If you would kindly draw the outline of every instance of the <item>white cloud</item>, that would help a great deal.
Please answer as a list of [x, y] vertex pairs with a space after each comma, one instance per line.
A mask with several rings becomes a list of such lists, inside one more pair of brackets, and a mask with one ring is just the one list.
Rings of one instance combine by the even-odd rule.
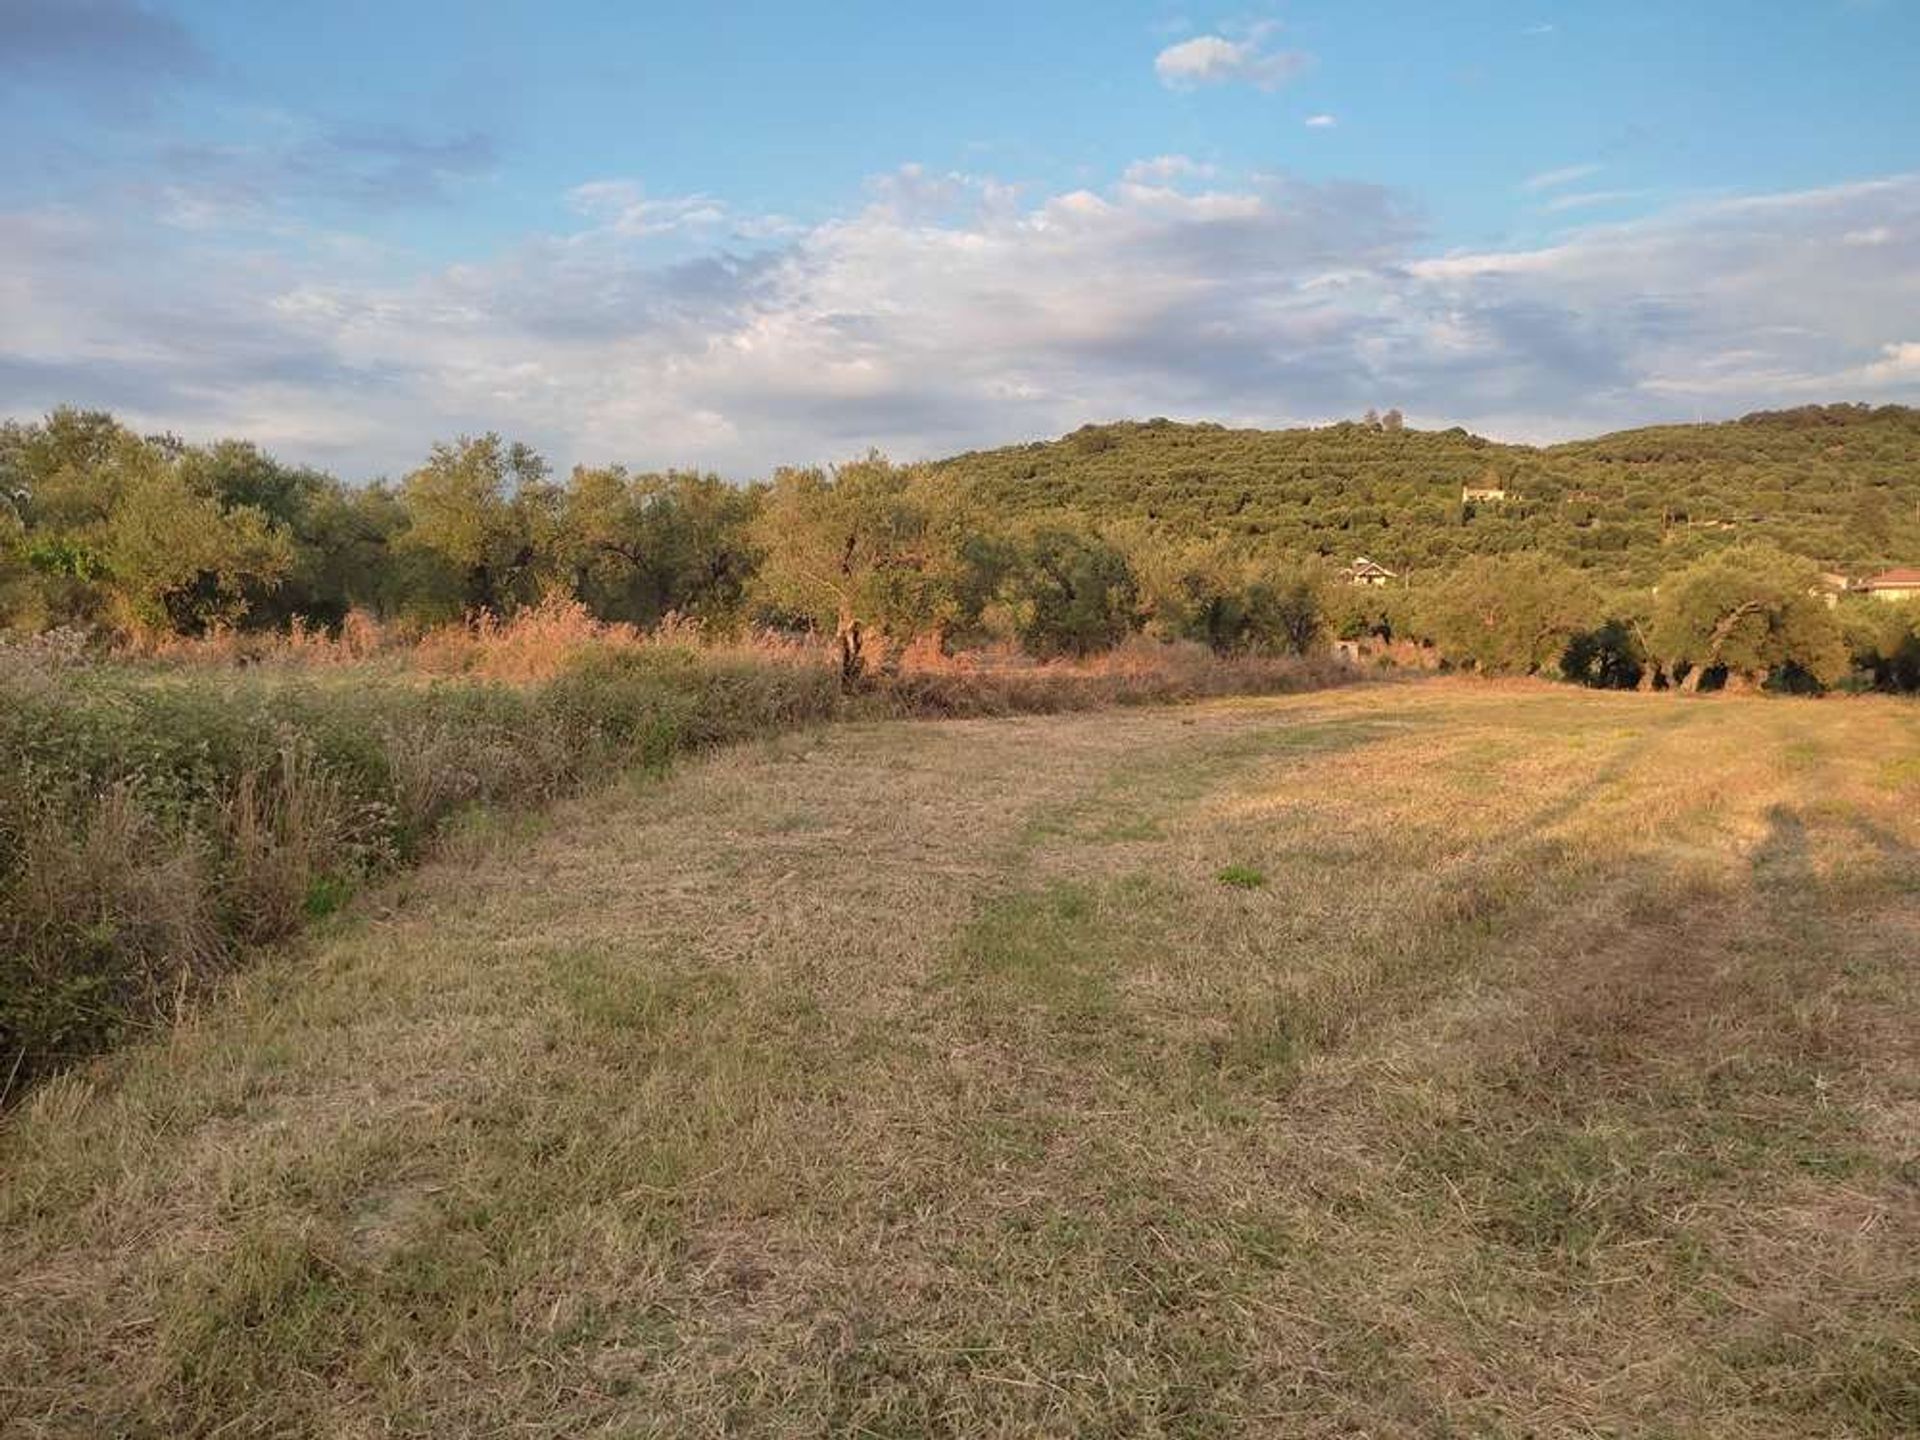
[[1183, 89], [1245, 82], [1268, 92], [1278, 88], [1310, 65], [1312, 57], [1303, 52], [1267, 48], [1271, 25], [1256, 26], [1243, 40], [1231, 40], [1219, 34], [1200, 35], [1171, 45], [1160, 51], [1154, 61], [1156, 74], [1167, 88]]
[[1571, 165], [1534, 174], [1522, 182], [1522, 189], [1532, 193], [1555, 188], [1581, 180], [1600, 172], [1603, 167], [1596, 163]]
[[1135, 162], [1126, 167], [1123, 173], [1124, 180], [1130, 183], [1143, 185], [1171, 183], [1186, 179], [1205, 179], [1217, 173], [1213, 165], [1196, 161], [1186, 155], [1168, 154]]
[[1863, 378], [1875, 383], [1887, 382], [1920, 381], [1920, 342], [1907, 341], [1886, 344], [1882, 348], [1883, 358], [1863, 367]]
[[577, 213], [593, 218], [605, 231], [632, 239], [722, 223], [727, 218], [725, 208], [710, 197], [701, 195], [647, 200], [637, 182], [623, 178], [582, 183], [568, 191], [566, 197], [571, 208]]
[[1322, 129], [1333, 128], [1338, 124], [1337, 117], [1328, 113], [1320, 113], [1308, 117], [1304, 122], [1306, 128]]
[[[1157, 156], [1102, 186], [1023, 197], [989, 178], [907, 169], [876, 179], [862, 208], [813, 225], [746, 217], [687, 224], [665, 245], [651, 225], [722, 208], [700, 198], [651, 201], [630, 181], [596, 180], [569, 195], [579, 222], [458, 266], [422, 269], [404, 257], [315, 235], [276, 249], [251, 236], [179, 230], [157, 236], [126, 206], [0, 213], [0, 393], [21, 413], [62, 401], [113, 406], [142, 428], [251, 435], [287, 454], [361, 476], [411, 465], [434, 437], [495, 427], [539, 443], [557, 459], [712, 465], [739, 475], [881, 447], [908, 457], [1064, 431], [1090, 419], [1158, 413], [1267, 424], [1334, 419], [1390, 398], [1413, 414], [1523, 438], [1553, 438], [1657, 418], [1828, 398], [1920, 399], [1920, 188], [1920, 175], [1675, 207], [1641, 220], [1572, 229], [1550, 247], [1432, 256], [1403, 200], [1375, 185], [1213, 174], [1190, 157]], [[1845, 235], [1886, 234], [1833, 263]]]
[[1561, 212], [1605, 206], [1639, 198], [1642, 192], [1629, 190], [1567, 192], [1555, 195], [1545, 200], [1542, 207], [1549, 212]]

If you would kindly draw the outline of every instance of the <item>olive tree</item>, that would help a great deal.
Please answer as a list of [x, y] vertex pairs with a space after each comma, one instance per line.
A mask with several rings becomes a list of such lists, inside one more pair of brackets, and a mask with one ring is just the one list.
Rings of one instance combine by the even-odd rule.
[[1488, 673], [1529, 674], [1557, 670], [1572, 640], [1597, 622], [1602, 602], [1588, 578], [1563, 563], [1538, 554], [1526, 553], [1472, 559], [1435, 588], [1421, 605], [1424, 627], [1447, 659]]
[[1821, 594], [1816, 565], [1761, 542], [1733, 547], [1703, 559], [1662, 584], [1656, 595], [1648, 646], [1671, 680], [1693, 691], [1711, 676], [1726, 675], [1760, 685], [1790, 669], [1821, 685], [1830, 685], [1847, 673], [1848, 657], [1838, 624]]
[[958, 555], [946, 516], [921, 471], [895, 465], [877, 453], [829, 471], [788, 469], [778, 472], [753, 531], [764, 557], [758, 577], [762, 600], [779, 611], [807, 616], [832, 634], [844, 686], [855, 687], [865, 673], [868, 632], [905, 640], [941, 628], [954, 618]]
[[541, 457], [521, 443], [508, 444], [492, 433], [435, 445], [427, 462], [406, 477], [401, 492], [410, 523], [403, 544], [442, 568], [447, 600], [457, 609], [481, 609], [504, 613], [536, 597], [545, 575], [542, 564], [553, 548], [556, 493], [546, 480], [547, 468]]

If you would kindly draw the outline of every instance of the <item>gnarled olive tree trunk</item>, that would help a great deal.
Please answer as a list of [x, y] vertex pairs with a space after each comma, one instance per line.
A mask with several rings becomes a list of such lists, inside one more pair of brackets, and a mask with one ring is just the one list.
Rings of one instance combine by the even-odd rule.
[[864, 628], [859, 619], [843, 611], [836, 627], [835, 645], [839, 660], [840, 678], [843, 691], [851, 692], [859, 687], [865, 671]]

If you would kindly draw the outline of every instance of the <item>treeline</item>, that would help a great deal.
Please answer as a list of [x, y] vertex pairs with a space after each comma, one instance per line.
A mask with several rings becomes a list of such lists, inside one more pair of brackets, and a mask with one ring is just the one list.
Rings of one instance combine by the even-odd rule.
[[[559, 480], [536, 453], [492, 435], [440, 445], [399, 483], [352, 486], [232, 440], [204, 447], [134, 434], [105, 414], [67, 410], [0, 433], [0, 628], [75, 626], [136, 636], [237, 628], [338, 627], [351, 612], [422, 628], [482, 611], [505, 617], [554, 594], [575, 598], [600, 619], [650, 626], [673, 614], [721, 634], [762, 626], [832, 637], [846, 682], [857, 684], [877, 653], [1002, 643], [1042, 658], [1100, 652], [1133, 634], [1203, 643], [1217, 653], [1305, 654], [1330, 642], [1419, 641], [1448, 663], [1494, 673], [1546, 673], [1601, 686], [1755, 684], [1805, 689], [1920, 685], [1920, 628], [1910, 608], [1851, 597], [1834, 606], [1818, 571], [1851, 555], [1892, 561], [1920, 503], [1920, 415], [1905, 410], [1828, 407], [1676, 432], [1647, 431], [1545, 452], [1494, 446], [1458, 431], [1423, 436], [1385, 420], [1308, 432], [1237, 432], [1162, 423], [1091, 428], [1055, 443], [908, 467], [874, 456], [829, 470], [793, 469], [742, 487], [708, 474], [581, 467]], [[1515, 453], [1545, 467], [1569, 450], [1594, 467], [1654, 468], [1667, 477], [1661, 537], [1620, 565], [1603, 564], [1582, 544], [1554, 545], [1543, 470], [1511, 472]], [[1826, 516], [1850, 515], [1841, 549], [1827, 548], [1818, 526], [1792, 544], [1731, 529], [1673, 528], [1710, 493], [1732, 502], [1749, 440], [1767, 455], [1816, 453], [1893, 478], [1832, 492], [1805, 482], [1746, 492], [1743, 512], [1794, 494]], [[1361, 550], [1400, 572], [1385, 590], [1342, 584], [1338, 564]], [[1279, 455], [1319, 456], [1295, 479], [1265, 473]], [[1508, 496], [1475, 506], [1458, 499], [1464, 481]], [[1250, 459], [1246, 473], [1221, 469], [1225, 448]], [[1355, 485], [1369, 496], [1364, 524], [1351, 511]], [[1313, 515], [1290, 529], [1273, 515]], [[1700, 472], [1681, 486], [1674, 466]]]
[[223, 627], [339, 626], [352, 611], [421, 628], [481, 611], [506, 616], [557, 592], [579, 599], [599, 619], [650, 626], [673, 614], [725, 634], [749, 626], [817, 630], [837, 642], [849, 681], [862, 672], [874, 644], [1014, 642], [1036, 656], [1083, 655], [1110, 647], [1132, 631], [1203, 640], [1218, 651], [1306, 652], [1323, 637], [1326, 587], [1315, 569], [1262, 561], [1251, 547], [1156, 541], [1149, 546], [1074, 520], [1006, 518], [930, 468], [897, 466], [877, 456], [828, 470], [781, 470], [771, 481], [738, 487], [709, 474], [580, 467], [559, 481], [537, 454], [492, 435], [440, 445], [398, 484], [348, 485], [318, 471], [282, 465], [244, 441], [201, 446], [136, 435], [103, 413], [60, 410], [41, 423], [0, 428], [0, 623], [22, 631], [71, 626], [137, 635], [192, 635]]
[[1547, 674], [1602, 689], [1756, 687], [1810, 694], [1841, 686], [1911, 692], [1920, 689], [1920, 603], [1891, 604], [1871, 597], [1832, 593], [1815, 564], [1764, 542], [1747, 542], [1715, 553], [1669, 574], [1653, 588], [1611, 590], [1551, 555], [1521, 555], [1473, 559], [1423, 591], [1383, 592], [1369, 623], [1381, 634], [1398, 631], [1432, 646], [1452, 664], [1494, 674]]

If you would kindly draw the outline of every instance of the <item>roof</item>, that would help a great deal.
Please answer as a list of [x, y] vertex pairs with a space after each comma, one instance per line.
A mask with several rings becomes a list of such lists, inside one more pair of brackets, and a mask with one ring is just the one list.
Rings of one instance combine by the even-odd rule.
[[1920, 588], [1920, 568], [1912, 567], [1896, 567], [1859, 582], [1859, 588], [1864, 589]]

